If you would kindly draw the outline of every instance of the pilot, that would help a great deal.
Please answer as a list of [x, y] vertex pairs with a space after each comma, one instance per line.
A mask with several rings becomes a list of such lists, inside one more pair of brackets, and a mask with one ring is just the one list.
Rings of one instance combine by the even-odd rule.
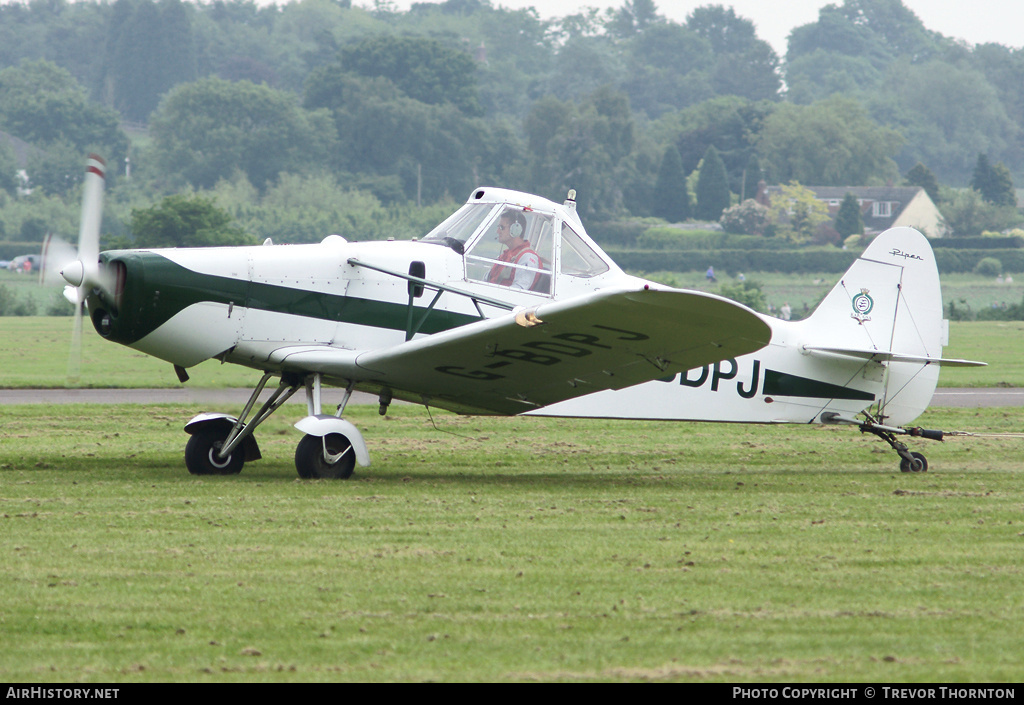
[[523, 238], [526, 228], [526, 218], [521, 211], [507, 209], [500, 217], [497, 229], [497, 239], [505, 248], [498, 258], [500, 262], [510, 263], [507, 265], [493, 264], [487, 281], [515, 289], [530, 290], [540, 281], [541, 258], [531, 247], [529, 242]]

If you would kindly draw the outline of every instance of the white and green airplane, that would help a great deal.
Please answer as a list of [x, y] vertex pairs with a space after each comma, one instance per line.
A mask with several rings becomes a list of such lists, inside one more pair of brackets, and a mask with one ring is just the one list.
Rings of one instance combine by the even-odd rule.
[[[187, 368], [210, 358], [246, 366], [264, 373], [239, 417], [202, 413], [187, 423], [186, 467], [193, 474], [233, 474], [261, 456], [253, 431], [300, 388], [305, 388], [308, 414], [294, 425], [303, 432], [294, 459], [303, 478], [346, 478], [370, 459], [361, 431], [341, 416], [353, 390], [378, 394], [382, 415], [394, 398], [469, 414], [530, 415], [765, 423], [852, 424], [883, 439], [899, 454], [902, 471], [926, 471], [926, 459], [897, 439], [904, 435], [941, 439], [943, 433], [908, 426], [929, 405], [941, 366], [983, 364], [940, 357], [947, 338], [936, 266], [928, 240], [912, 228], [897, 228], [878, 235], [806, 321], [782, 321], [710, 293], [676, 289], [625, 274], [588, 236], [576, 212], [574, 191], [562, 205], [531, 194], [479, 187], [459, 209], [420, 240], [354, 243], [332, 234], [318, 244], [241, 247], [98, 251], [105, 163], [93, 154], [88, 160], [78, 258], [63, 268], [67, 294], [102, 337], [172, 363], [183, 382]], [[323, 413], [322, 385], [341, 386], [347, 391], [335, 414]], [[278, 387], [253, 413], [266, 384], [277, 377]]]

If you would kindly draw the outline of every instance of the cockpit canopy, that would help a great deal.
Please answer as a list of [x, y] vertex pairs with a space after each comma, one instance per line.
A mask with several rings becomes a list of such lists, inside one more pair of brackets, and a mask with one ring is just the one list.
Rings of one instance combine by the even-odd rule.
[[466, 279], [552, 296], [560, 281], [570, 285], [566, 278], [591, 279], [610, 271], [614, 265], [587, 236], [570, 210], [546, 200], [520, 193], [496, 189], [476, 190], [468, 202], [429, 233], [422, 241], [446, 245], [463, 255]]

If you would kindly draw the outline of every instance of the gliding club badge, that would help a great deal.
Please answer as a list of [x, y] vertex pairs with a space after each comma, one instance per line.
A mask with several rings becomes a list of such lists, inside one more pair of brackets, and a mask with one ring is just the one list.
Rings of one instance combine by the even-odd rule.
[[854, 296], [851, 303], [854, 311], [850, 316], [862, 323], [871, 320], [868, 315], [872, 309], [874, 304], [873, 300], [869, 295], [869, 289], [861, 289], [860, 293]]

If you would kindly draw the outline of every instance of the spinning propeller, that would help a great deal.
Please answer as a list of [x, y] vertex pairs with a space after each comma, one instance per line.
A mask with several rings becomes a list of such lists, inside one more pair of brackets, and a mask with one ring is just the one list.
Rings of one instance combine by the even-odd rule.
[[[45, 282], [48, 270], [59, 269], [61, 275], [68, 284], [64, 290], [64, 296], [75, 305], [74, 323], [68, 369], [68, 382], [77, 382], [80, 374], [81, 355], [82, 318], [87, 295], [96, 288], [107, 294], [112, 293], [113, 287], [109, 277], [99, 264], [99, 240], [105, 181], [105, 161], [93, 153], [88, 157], [83, 189], [82, 213], [77, 251], [69, 244], [53, 237], [48, 243], [44, 260], [43, 277]], [[55, 265], [47, 267], [50, 261]]]

